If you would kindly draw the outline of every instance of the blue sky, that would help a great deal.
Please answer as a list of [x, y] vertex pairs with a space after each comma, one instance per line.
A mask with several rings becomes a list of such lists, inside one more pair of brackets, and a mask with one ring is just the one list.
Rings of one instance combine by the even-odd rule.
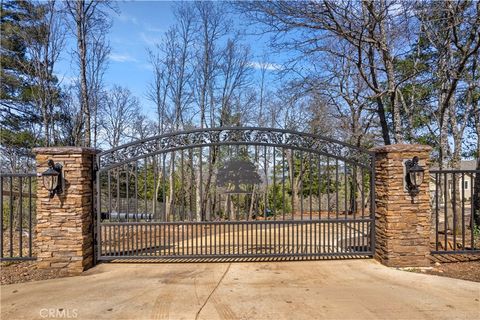
[[[172, 10], [173, 1], [123, 1], [116, 3], [120, 12], [117, 14], [112, 12], [112, 27], [107, 37], [110, 43], [111, 49], [108, 68], [104, 80], [108, 87], [117, 84], [129, 88], [135, 96], [139, 98], [144, 112], [148, 114], [153, 114], [155, 105], [146, 98], [146, 93], [153, 77], [153, 72], [148, 59], [147, 48], [153, 48], [161, 39], [163, 34], [175, 21]], [[62, 55], [56, 71], [65, 84], [76, 77], [76, 72], [71, 62], [70, 48], [75, 47], [74, 39], [68, 37], [67, 48]], [[252, 63], [253, 67], [258, 66], [256, 59], [260, 59], [264, 52], [268, 52], [267, 37], [249, 35], [244, 38], [245, 42], [249, 44], [255, 57]], [[242, 27], [239, 16], [234, 16], [234, 22], [245, 31], [251, 33], [248, 28]], [[273, 64], [279, 61], [268, 60]]]

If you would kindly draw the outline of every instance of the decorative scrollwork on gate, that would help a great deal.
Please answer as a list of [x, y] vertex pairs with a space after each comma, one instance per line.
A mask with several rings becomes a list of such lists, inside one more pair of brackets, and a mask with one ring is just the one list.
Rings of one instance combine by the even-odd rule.
[[311, 134], [279, 129], [248, 127], [234, 127], [232, 128], [209, 128], [165, 134], [137, 141], [98, 154], [98, 161], [99, 169], [115, 166], [150, 155], [183, 149], [205, 146], [236, 144], [237, 145], [261, 145], [282, 147], [327, 155], [332, 157], [359, 164], [371, 168], [372, 152], [335, 140]]

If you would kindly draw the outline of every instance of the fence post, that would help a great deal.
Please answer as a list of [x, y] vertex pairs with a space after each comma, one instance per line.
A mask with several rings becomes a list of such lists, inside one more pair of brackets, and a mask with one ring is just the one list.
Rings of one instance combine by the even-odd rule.
[[[376, 238], [375, 258], [383, 264], [391, 267], [426, 266], [430, 265], [429, 257], [430, 251], [431, 211], [429, 184], [429, 155], [432, 148], [430, 146], [420, 145], [397, 144], [373, 148], [376, 157], [375, 164], [375, 192], [376, 214], [375, 228]], [[416, 155], [419, 159], [419, 163], [424, 169], [424, 180], [419, 188], [419, 192], [412, 203], [412, 198], [405, 188], [405, 167], [404, 162], [413, 158]]]
[[36, 215], [37, 219], [35, 249], [38, 261], [37, 267], [41, 269], [50, 269], [63, 274], [76, 275], [87, 269], [93, 265], [93, 238], [92, 234], [93, 200], [94, 193], [92, 182], [94, 178], [93, 171], [94, 158], [97, 150], [91, 148], [71, 147], [53, 147], [49, 148], [35, 148], [37, 168], [37, 173], [40, 174], [48, 168], [47, 163], [50, 159], [62, 165], [63, 183], [63, 193], [50, 198], [49, 193], [43, 185], [41, 176], [38, 180], [37, 193], [37, 204]]

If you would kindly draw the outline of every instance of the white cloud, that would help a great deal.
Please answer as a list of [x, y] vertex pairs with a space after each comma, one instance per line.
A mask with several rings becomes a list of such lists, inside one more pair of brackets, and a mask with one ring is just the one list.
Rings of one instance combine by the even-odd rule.
[[150, 32], [161, 33], [165, 32], [165, 29], [163, 28], [159, 28], [148, 24], [144, 24], [144, 27], [146, 31]]
[[279, 70], [281, 69], [281, 65], [272, 63], [261, 62], [255, 61], [253, 61], [249, 63], [250, 67], [256, 69], [260, 69], [265, 68], [266, 70], [273, 71]]
[[162, 38], [157, 36], [152, 36], [147, 34], [143, 32], [140, 32], [140, 37], [143, 42], [150, 46], [153, 46], [161, 42]]
[[79, 79], [76, 77], [68, 76], [59, 74], [55, 74], [55, 75], [59, 81], [60, 84], [66, 85], [68, 85], [66, 86], [75, 84], [75, 82]]
[[121, 14], [117, 16], [118, 20], [119, 20], [126, 23], [131, 23], [136, 25], [140, 24], [139, 23], [136, 17], [131, 16], [127, 14], [121, 13], [123, 14]]
[[143, 63], [139, 65], [140, 68], [145, 70], [152, 71], [154, 70], [153, 66], [151, 64], [147, 63]]
[[117, 54], [113, 53], [109, 55], [110, 60], [121, 63], [124, 62], [137, 62], [138, 60], [131, 56], [127, 54]]

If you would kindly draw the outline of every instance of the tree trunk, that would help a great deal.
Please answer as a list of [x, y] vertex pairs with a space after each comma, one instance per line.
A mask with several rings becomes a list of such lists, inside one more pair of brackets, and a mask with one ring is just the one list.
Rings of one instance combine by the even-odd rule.
[[[251, 199], [250, 202], [249, 211], [248, 215], [249, 219], [253, 219], [255, 207], [255, 202], [257, 186], [255, 185], [254, 184], [252, 191]], [[256, 217], [256, 214], [255, 215]]]
[[289, 170], [288, 169], [290, 184], [291, 182], [292, 204], [292, 213], [294, 216], [296, 208], [298, 208], [299, 202], [299, 197], [298, 193], [299, 189], [299, 180], [295, 175], [295, 166], [293, 156], [293, 151], [291, 150], [289, 151], [291, 152], [286, 154], [286, 159], [288, 164]]
[[203, 217], [202, 206], [202, 199], [203, 195], [202, 184], [202, 179], [201, 177], [202, 173], [200, 169], [198, 169], [197, 171], [196, 186], [197, 184], [196, 191], [196, 221], [202, 221]]
[[175, 168], [175, 152], [171, 152], [171, 160], [169, 174], [169, 194], [167, 202], [167, 214], [175, 219], [175, 209], [174, 205], [175, 199]]
[[90, 110], [88, 93], [87, 78], [87, 74], [86, 39], [87, 41], [86, 28], [87, 30], [86, 23], [87, 23], [84, 9], [85, 3], [84, 1], [77, 1], [77, 15], [76, 19], [77, 31], [77, 46], [80, 62], [79, 60], [80, 74], [81, 96], [81, 111], [85, 120], [84, 124], [85, 128], [84, 146], [90, 147], [91, 143], [91, 127]]
[[[389, 132], [389, 127], [386, 119], [385, 110], [384, 104], [381, 96], [377, 94], [377, 97], [375, 98], [377, 106], [377, 113], [379, 117], [382, 133], [383, 140], [385, 145], [390, 145], [391, 143]], [[374, 55], [374, 51], [371, 44], [368, 53], [368, 57], [369, 61], [372, 85], [378, 90], [378, 84], [375, 67]]]
[[380, 35], [379, 44], [387, 75], [387, 82], [388, 94], [390, 99], [390, 103], [392, 110], [393, 125], [395, 142], [398, 143], [403, 143], [400, 109], [397, 102], [396, 89], [395, 77], [395, 73], [393, 61], [388, 44], [387, 36], [385, 30], [385, 21], [386, 20], [382, 19], [379, 25]]

